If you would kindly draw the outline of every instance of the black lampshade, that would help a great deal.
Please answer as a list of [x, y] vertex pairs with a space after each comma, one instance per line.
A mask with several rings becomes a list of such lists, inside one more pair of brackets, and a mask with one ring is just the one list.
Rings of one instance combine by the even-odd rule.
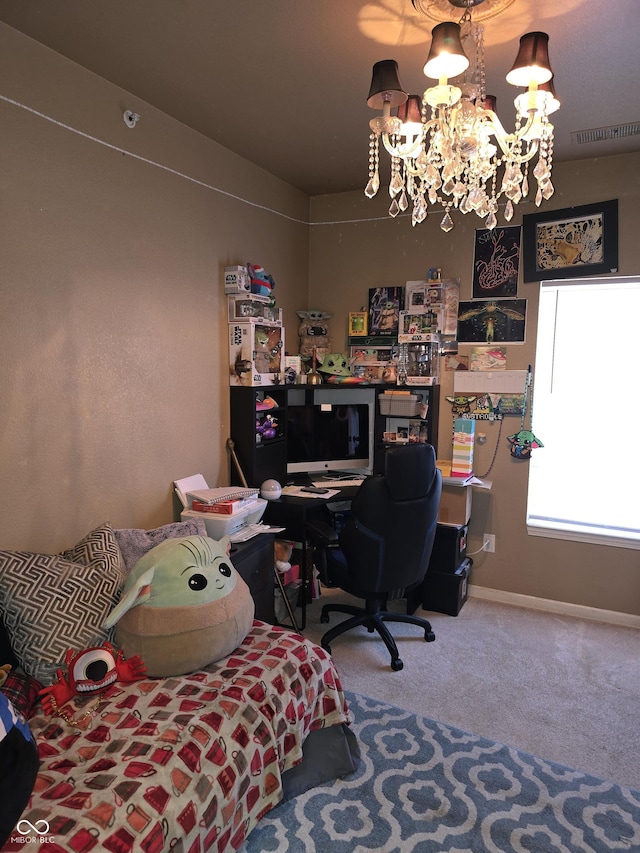
[[410, 95], [405, 102], [398, 107], [397, 116], [403, 123], [422, 123], [422, 97], [415, 95]]
[[485, 109], [495, 112], [497, 112], [497, 100], [496, 96], [487, 94], [485, 97], [485, 103], [484, 105]]
[[548, 53], [548, 34], [541, 32], [532, 32], [521, 36], [519, 51], [513, 66], [505, 78], [509, 83], [516, 86], [528, 88], [532, 83], [541, 84], [550, 80], [553, 75], [550, 65]]
[[395, 60], [390, 59], [376, 62], [373, 67], [371, 86], [367, 100], [367, 105], [374, 109], [382, 109], [385, 102], [390, 103], [391, 107], [396, 107], [404, 103], [408, 97], [401, 85], [398, 72], [398, 66]]
[[435, 27], [432, 31], [432, 41], [428, 57], [424, 67], [425, 75], [433, 79], [439, 79], [443, 77], [452, 78], [461, 74], [469, 67], [469, 61], [462, 46], [460, 28], [459, 24], [451, 22], [443, 22]]

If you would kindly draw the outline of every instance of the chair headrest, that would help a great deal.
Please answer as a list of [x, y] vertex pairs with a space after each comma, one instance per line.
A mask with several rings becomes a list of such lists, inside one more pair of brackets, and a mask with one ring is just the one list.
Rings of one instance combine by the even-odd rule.
[[428, 495], [432, 487], [437, 468], [434, 448], [428, 444], [421, 443], [389, 448], [385, 454], [385, 480], [393, 501], [414, 500]]

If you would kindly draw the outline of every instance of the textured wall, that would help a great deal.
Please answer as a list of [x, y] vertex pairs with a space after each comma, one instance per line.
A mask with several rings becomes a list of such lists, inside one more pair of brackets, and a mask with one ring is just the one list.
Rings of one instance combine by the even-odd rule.
[[[172, 480], [201, 471], [213, 484], [229, 482], [225, 441], [229, 433], [226, 300], [221, 276], [226, 263], [259, 262], [276, 278], [278, 297], [297, 347], [295, 308], [306, 307], [308, 258], [307, 197], [143, 103], [7, 27], [0, 24], [0, 94], [86, 134], [82, 136], [21, 107], [0, 100], [2, 166], [0, 268], [0, 547], [51, 551], [68, 546], [102, 520], [118, 526], [154, 526], [174, 519]], [[99, 140], [194, 178], [197, 183], [94, 141]], [[121, 114], [128, 107], [142, 116], [134, 131], [126, 127]], [[287, 218], [246, 204], [209, 186], [282, 212]]]

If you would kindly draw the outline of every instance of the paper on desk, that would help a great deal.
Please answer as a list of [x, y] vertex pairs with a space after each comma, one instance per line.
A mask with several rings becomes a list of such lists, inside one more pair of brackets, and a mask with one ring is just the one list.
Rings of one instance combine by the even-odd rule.
[[230, 540], [232, 544], [235, 544], [247, 541], [257, 535], [264, 533], [278, 533], [284, 531], [285, 527], [272, 526], [259, 522], [254, 524], [243, 526], [234, 533], [230, 535]]
[[341, 491], [337, 489], [330, 489], [325, 492], [327, 493], [320, 494], [303, 491], [303, 486], [288, 485], [282, 489], [282, 495], [304, 498], [324, 499], [325, 500], [329, 499], [338, 494]]
[[490, 490], [492, 486], [492, 481], [480, 479], [472, 475], [465, 477], [458, 477], [442, 476], [442, 482], [444, 486], [454, 486], [458, 487], [469, 486]]

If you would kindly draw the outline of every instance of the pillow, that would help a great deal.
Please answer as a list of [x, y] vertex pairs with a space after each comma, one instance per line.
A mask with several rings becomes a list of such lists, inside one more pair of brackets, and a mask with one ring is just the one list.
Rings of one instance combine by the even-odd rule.
[[252, 626], [255, 608], [248, 586], [232, 565], [227, 555], [229, 536], [218, 541], [208, 537], [196, 536], [171, 538], [154, 547], [137, 563], [126, 580], [120, 602], [108, 618], [107, 625], [117, 624], [117, 640], [127, 659], [139, 654], [146, 666], [147, 674], [152, 677], [177, 676], [200, 669], [207, 664], [227, 656], [242, 643]]
[[16, 658], [26, 672], [46, 685], [52, 684], [58, 667], [63, 667], [67, 649], [77, 650], [99, 645], [106, 640], [114, 641], [112, 632], [103, 628], [102, 623], [117, 601], [124, 578], [121, 555], [112, 527], [104, 523], [72, 548], [57, 556], [19, 551], [0, 551], [0, 611]]
[[199, 535], [208, 536], [204, 520], [200, 519], [187, 520], [189, 521], [172, 523], [147, 531], [140, 529], [116, 529], [114, 533], [122, 554], [126, 574], [130, 571], [135, 565], [149, 550], [168, 538], [186, 537], [193, 535]]

